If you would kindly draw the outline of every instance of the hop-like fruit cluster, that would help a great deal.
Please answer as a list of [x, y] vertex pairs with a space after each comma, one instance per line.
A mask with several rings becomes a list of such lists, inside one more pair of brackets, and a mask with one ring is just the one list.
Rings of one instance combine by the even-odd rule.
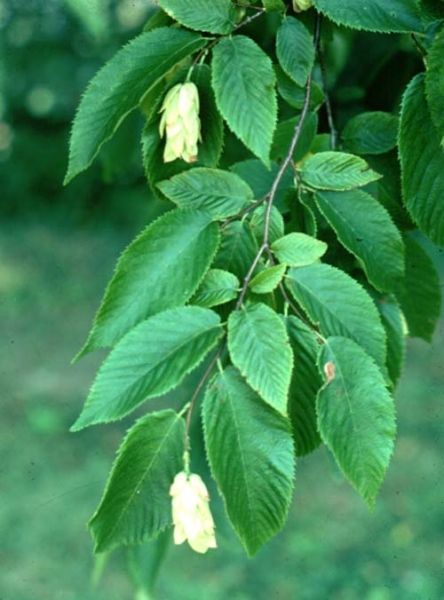
[[188, 474], [183, 471], [176, 475], [169, 492], [172, 497], [172, 510], [174, 529], [174, 544], [182, 544], [186, 539], [192, 549], [200, 553], [205, 553], [208, 549], [217, 547], [214, 530], [214, 523], [209, 506], [209, 495], [206, 487], [201, 478], [195, 474]]
[[293, 10], [296, 12], [301, 12], [309, 9], [309, 8], [313, 6], [313, 0], [292, 0]]
[[172, 87], [165, 96], [160, 112], [163, 112], [159, 127], [160, 137], [166, 136], [166, 143], [163, 156], [164, 162], [170, 162], [181, 157], [186, 162], [191, 163], [197, 161], [198, 149], [197, 145], [201, 138], [201, 123], [199, 117], [199, 99], [198, 90], [195, 84], [191, 82], [183, 84], [178, 84]]

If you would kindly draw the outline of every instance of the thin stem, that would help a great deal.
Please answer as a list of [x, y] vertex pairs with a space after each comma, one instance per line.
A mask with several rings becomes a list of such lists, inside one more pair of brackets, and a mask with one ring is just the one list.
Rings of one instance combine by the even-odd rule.
[[231, 222], [237, 220], [243, 216], [249, 213], [265, 202], [269, 196], [268, 192], [267, 194], [258, 200], [254, 202], [241, 211], [235, 215], [226, 219], [221, 225], [222, 230], [226, 226]]
[[250, 8], [254, 8], [258, 11], [252, 15], [239, 23], [234, 29], [233, 31], [236, 31], [241, 28], [247, 25], [266, 12], [265, 8], [255, 7], [247, 7]]

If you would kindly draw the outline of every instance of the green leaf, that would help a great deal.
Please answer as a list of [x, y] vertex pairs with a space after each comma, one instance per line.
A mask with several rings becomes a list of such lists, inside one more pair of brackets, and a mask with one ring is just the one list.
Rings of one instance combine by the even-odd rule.
[[262, 0], [262, 4], [268, 13], [268, 11], [277, 11], [284, 12], [286, 8], [284, 3], [283, 0]]
[[353, 155], [341, 152], [325, 151], [327, 152], [320, 152], [309, 157], [300, 165], [300, 175], [303, 183], [312, 188], [319, 189], [336, 190], [341, 191], [363, 186], [379, 179], [380, 175], [371, 170], [368, 165], [363, 159]]
[[398, 118], [390, 113], [376, 111], [362, 113], [350, 119], [344, 129], [341, 137], [345, 144], [347, 151], [356, 154], [383, 154], [395, 148], [397, 144], [398, 126]]
[[256, 240], [247, 222], [233, 221], [223, 228], [220, 247], [213, 264], [215, 268], [221, 269], [229, 271], [235, 275], [242, 281], [248, 272], [251, 265], [254, 260], [259, 248]]
[[[296, 127], [299, 123], [300, 117], [296, 117], [279, 123], [274, 134], [273, 143], [271, 151], [271, 159], [281, 162], [287, 155]], [[318, 115], [310, 112], [304, 120], [300, 134], [293, 154], [293, 159], [296, 163], [300, 161], [306, 156], [310, 149], [317, 132], [318, 124]]]
[[317, 192], [315, 196], [316, 202], [320, 210], [336, 233], [343, 246], [358, 258], [371, 284], [381, 291], [393, 291], [397, 286], [404, 276], [404, 245], [400, 232], [393, 223], [389, 214], [372, 196], [361, 190], [352, 190], [341, 192]]
[[366, 291], [353, 279], [341, 270], [326, 264], [317, 263], [312, 265], [289, 270], [287, 280], [290, 291], [314, 324], [319, 323], [321, 332], [325, 337], [332, 336], [340, 336], [349, 338], [360, 344], [382, 369], [386, 366], [386, 336], [376, 306]]
[[117, 420], [128, 414], [146, 400], [166, 393], [177, 386], [189, 372], [196, 368], [206, 355], [216, 344], [222, 334], [219, 316], [213, 311], [195, 306], [187, 306], [162, 312], [142, 322], [128, 333], [113, 349], [100, 368], [81, 414], [70, 430], [76, 431], [93, 424]]
[[169, 490], [175, 475], [183, 469], [183, 452], [185, 432], [184, 422], [173, 410], [166, 410], [141, 417], [129, 431], [120, 448], [99, 506], [89, 523], [95, 542], [95, 552], [109, 551], [119, 545], [136, 545], [154, 537], [172, 523], [171, 508], [171, 500]]
[[[268, 241], [271, 243], [283, 236], [285, 224], [282, 215], [276, 207], [273, 205], [270, 213], [269, 230], [269, 237]], [[253, 213], [250, 222], [250, 226], [253, 233], [260, 244], [264, 241], [264, 233], [266, 210], [266, 204], [258, 207]]]
[[69, 164], [65, 184], [90, 165], [104, 143], [111, 138], [125, 117], [142, 101], [145, 94], [178, 63], [194, 52], [200, 49], [208, 42], [197, 34], [179, 29], [167, 28], [159, 28], [140, 35], [118, 52], [97, 74], [90, 83], [80, 103], [73, 125], [71, 134]]
[[438, 245], [444, 245], [444, 151], [441, 145], [441, 137], [437, 132], [429, 113], [424, 88], [424, 74], [418, 74], [412, 81], [407, 88], [403, 98], [399, 139], [399, 151], [401, 164], [403, 197], [406, 206], [413, 220], [425, 235]]
[[271, 406], [283, 414], [287, 412], [288, 391], [290, 383], [293, 363], [293, 358], [285, 328], [279, 316], [269, 307], [262, 303], [248, 305], [231, 313], [228, 322], [228, 347], [233, 364], [239, 369], [251, 387]]
[[[291, 79], [279, 65], [275, 65], [275, 70], [277, 78], [277, 88], [280, 95], [290, 106], [298, 110], [302, 110], [305, 102], [306, 91], [305, 86], [300, 86]], [[324, 102], [324, 95], [322, 90], [317, 83], [311, 81], [310, 93], [309, 110], [314, 111], [318, 109]]]
[[276, 42], [276, 51], [279, 62], [285, 72], [300, 86], [304, 86], [313, 67], [315, 58], [315, 49], [312, 37], [303, 23], [295, 18], [286, 17], [277, 31]]
[[236, 298], [239, 291], [240, 285], [239, 281], [236, 276], [229, 272], [219, 269], [209, 269], [197, 291], [191, 300], [192, 304], [208, 308], [226, 303]]
[[232, 525], [250, 556], [256, 553], [260, 547], [281, 529], [285, 521], [291, 501], [295, 468], [293, 444], [288, 420], [263, 402], [245, 382], [233, 367], [228, 367], [225, 371], [217, 375], [208, 386], [203, 406], [204, 433], [207, 452], [212, 472], [224, 500], [228, 516]]
[[297, 456], [303, 456], [313, 451], [322, 443], [317, 428], [316, 401], [317, 393], [323, 384], [316, 365], [319, 347], [312, 332], [304, 323], [294, 316], [287, 316], [285, 320], [291, 346], [294, 356], [294, 367], [290, 386], [289, 401], [289, 414], [293, 429]]
[[271, 246], [273, 252], [280, 262], [290, 266], [299, 267], [309, 265], [317, 261], [324, 255], [327, 250], [327, 244], [303, 233], [293, 232], [275, 241]]
[[286, 265], [276, 265], [265, 269], [257, 274], [250, 282], [249, 286], [252, 292], [258, 294], [265, 294], [270, 293], [276, 289], [281, 282], [286, 270]]
[[357, 29], [379, 32], [423, 32], [417, 0], [373, 0], [369, 3], [358, 0], [313, 0], [314, 7], [324, 14], [336, 23]]
[[270, 163], [269, 154], [277, 118], [277, 103], [274, 89], [275, 81], [275, 75], [270, 58], [264, 52], [252, 39], [239, 35], [229, 38], [224, 38], [216, 46], [213, 51], [212, 69], [213, 83], [217, 104], [222, 115], [235, 135], [268, 167]]
[[375, 303], [380, 312], [382, 321], [387, 337], [387, 367], [390, 378], [395, 386], [398, 381], [403, 369], [405, 358], [405, 337], [407, 332], [405, 320], [398, 304], [393, 296], [380, 296]]
[[425, 86], [428, 104], [431, 116], [437, 130], [441, 145], [444, 145], [444, 114], [442, 100], [444, 97], [444, 63], [443, 59], [444, 53], [444, 33], [441, 31], [435, 38], [429, 49], [427, 60], [427, 68], [425, 78]]
[[215, 220], [220, 220], [234, 215], [243, 210], [253, 198], [253, 193], [247, 184], [237, 175], [227, 171], [205, 168], [196, 168], [187, 172], [181, 173], [166, 181], [159, 183], [158, 187], [167, 197], [181, 208], [192, 208], [203, 209], [209, 212]]
[[174, 19], [186, 27], [196, 30], [219, 34], [230, 34], [234, 27], [232, 7], [230, 0], [203, 0], [158, 0], [158, 4]]
[[[145, 172], [150, 185], [153, 191], [158, 193], [156, 186], [158, 182], [171, 177], [185, 170], [201, 167], [215, 167], [218, 163], [222, 151], [223, 139], [223, 122], [215, 102], [214, 93], [211, 86], [210, 68], [204, 64], [193, 68], [191, 78], [198, 88], [200, 105], [200, 115], [202, 134], [202, 142], [198, 144], [198, 157], [195, 163], [190, 164], [178, 159], [170, 163], [163, 163], [163, 155], [165, 140], [160, 138], [159, 131], [160, 116], [159, 111], [163, 96], [159, 98], [158, 105], [153, 108], [151, 117], [148, 121], [142, 136], [142, 142]], [[177, 83], [185, 81], [187, 74], [187, 70], [180, 72], [172, 78], [165, 92]]]
[[211, 216], [207, 212], [195, 210], [174, 210], [164, 215], [151, 224], [133, 241], [120, 258], [117, 264], [116, 271], [108, 287], [86, 344], [79, 354], [78, 358], [96, 348], [112, 346], [140, 321], [165, 309], [183, 305], [193, 295], [210, 265], [219, 244], [219, 233], [217, 224], [211, 222]]
[[386, 388], [384, 380], [377, 366], [361, 347], [351, 340], [340, 337], [331, 337], [321, 349], [319, 357], [319, 368], [326, 374], [326, 383], [318, 394], [317, 407], [319, 430], [324, 441], [333, 453], [338, 464], [345, 475], [370, 507], [374, 507], [376, 496], [383, 480], [393, 451], [396, 428], [394, 403]]
[[411, 236], [405, 236], [406, 258], [406, 268], [405, 279], [396, 291], [396, 295], [407, 322], [409, 335], [413, 337], [419, 337], [430, 343], [440, 315], [441, 307], [441, 287], [439, 277], [432, 261], [424, 249]]

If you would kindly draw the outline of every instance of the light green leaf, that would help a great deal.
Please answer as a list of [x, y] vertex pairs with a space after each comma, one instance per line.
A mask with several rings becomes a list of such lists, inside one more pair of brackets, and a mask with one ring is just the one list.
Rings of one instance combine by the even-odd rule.
[[383, 206], [369, 194], [360, 190], [350, 190], [352, 191], [334, 192], [324, 191], [315, 193], [316, 202], [320, 210], [336, 233], [343, 246], [357, 257], [363, 268], [369, 281], [373, 286], [381, 291], [393, 291], [397, 286], [404, 275], [404, 245], [400, 232], [393, 223], [389, 214]]
[[283, 1], [284, 0], [262, 0], [262, 4], [268, 13], [268, 11], [278, 11], [282, 12], [285, 11], [286, 7]]
[[345, 144], [347, 151], [356, 154], [383, 154], [395, 148], [397, 144], [398, 126], [398, 118], [390, 113], [377, 111], [361, 113], [349, 120], [341, 136]]
[[386, 336], [376, 306], [366, 291], [352, 278], [341, 270], [326, 264], [317, 263], [312, 265], [289, 270], [287, 280], [290, 291], [314, 324], [319, 323], [320, 329], [324, 337], [333, 336], [340, 336], [350, 338], [363, 347], [383, 370], [386, 366]]
[[89, 523], [95, 542], [95, 552], [108, 552], [118, 545], [136, 545], [154, 537], [172, 523], [169, 489], [176, 474], [183, 469], [183, 454], [185, 431], [184, 421], [172, 410], [166, 410], [141, 417], [129, 431], [120, 448], [99, 506]]
[[[281, 212], [273, 205], [270, 213], [269, 230], [269, 234], [268, 241], [271, 243], [284, 235], [284, 229], [285, 225]], [[260, 244], [264, 241], [264, 233], [266, 210], [266, 204], [260, 206], [254, 211], [250, 221], [250, 226], [253, 233]]]
[[327, 151], [325, 152], [320, 152], [309, 157], [300, 165], [300, 174], [303, 184], [316, 189], [338, 190], [338, 191], [351, 189], [363, 186], [379, 179], [380, 175], [371, 170], [366, 162], [361, 158], [348, 153]]
[[93, 424], [117, 420], [128, 414], [146, 400], [166, 393], [180, 384], [183, 378], [197, 366], [215, 345], [222, 334], [219, 315], [210, 310], [194, 306], [187, 306], [162, 312], [142, 322], [128, 333], [116, 346], [105, 360], [98, 372], [81, 414], [71, 429], [76, 431]]
[[327, 250], [327, 244], [303, 233], [293, 232], [275, 241], [271, 246], [273, 252], [280, 262], [284, 263], [290, 266], [299, 267], [309, 265], [317, 261], [324, 255]]
[[430, 343], [441, 312], [441, 286], [438, 274], [431, 259], [423, 248], [411, 235], [404, 238], [406, 253], [406, 269], [405, 278], [395, 293], [407, 322], [409, 336], [418, 337]]
[[157, 184], [160, 189], [167, 197], [181, 208], [200, 208], [209, 212], [215, 220], [223, 219], [234, 215], [242, 211], [253, 198], [253, 193], [247, 184], [237, 175], [228, 171], [205, 168], [196, 168], [187, 172], [181, 173], [168, 180]]
[[292, 17], [287, 17], [283, 21], [277, 32], [276, 41], [276, 53], [280, 64], [289, 77], [291, 77], [299, 86], [304, 86], [313, 67], [315, 56], [315, 49], [312, 37], [304, 24], [300, 21]]
[[236, 276], [229, 272], [219, 269], [210, 269], [205, 276], [196, 293], [190, 301], [192, 304], [208, 308], [226, 303], [236, 298], [240, 288], [240, 283]]
[[386, 388], [384, 380], [377, 366], [361, 347], [349, 338], [331, 337], [321, 349], [319, 357], [319, 368], [326, 376], [326, 383], [318, 394], [317, 407], [319, 430], [324, 441], [333, 453], [338, 464], [345, 475], [370, 507], [374, 507], [376, 496], [383, 480], [393, 451], [396, 428], [394, 403]]
[[158, 4], [174, 19], [186, 27], [197, 30], [218, 34], [230, 34], [234, 27], [232, 4], [230, 0], [197, 0], [158, 0]]
[[313, 451], [322, 443], [317, 429], [316, 400], [317, 394], [322, 385], [322, 381], [317, 368], [317, 359], [319, 347], [312, 332], [304, 323], [294, 316], [284, 318], [294, 356], [294, 367], [290, 386], [289, 401], [289, 414], [293, 429], [297, 456], [303, 456]]
[[429, 49], [427, 59], [427, 68], [425, 78], [425, 87], [428, 104], [431, 116], [437, 130], [441, 145], [444, 145], [444, 113], [443, 109], [444, 87], [444, 34], [442, 30], [435, 38]]
[[228, 347], [233, 364], [239, 369], [251, 387], [271, 406], [283, 414], [287, 412], [288, 391], [290, 383], [293, 363], [293, 358], [285, 328], [279, 316], [269, 307], [262, 303], [248, 305], [231, 313], [228, 322]]
[[259, 248], [256, 240], [247, 222], [233, 221], [223, 228], [220, 247], [213, 264], [215, 268], [221, 269], [229, 271], [235, 275], [242, 281], [248, 272], [251, 265], [254, 260]]
[[[299, 123], [300, 117], [279, 122], [275, 131], [271, 153], [271, 158], [279, 162], [286, 158], [297, 124]], [[302, 160], [309, 152], [317, 132], [318, 124], [318, 116], [314, 113], [309, 113], [305, 119], [293, 154], [293, 159], [296, 163]]]
[[424, 88], [424, 73], [415, 76], [408, 86], [403, 98], [399, 139], [399, 151], [402, 175], [402, 185], [404, 202], [413, 220], [425, 235], [438, 245], [444, 245], [444, 151], [441, 145], [441, 136], [437, 132], [429, 113]]
[[228, 516], [233, 527], [251, 557], [260, 547], [281, 529], [286, 519], [292, 495], [295, 465], [294, 452], [289, 421], [262, 401], [233, 367], [228, 367], [225, 371], [217, 375], [209, 384], [203, 404], [203, 416], [205, 443], [212, 472], [224, 500]]
[[267, 167], [270, 163], [269, 154], [277, 118], [277, 103], [274, 89], [275, 81], [275, 76], [270, 58], [252, 39], [239, 35], [229, 38], [224, 38], [216, 46], [213, 51], [212, 71], [213, 83], [217, 104], [222, 115], [233, 132]]
[[387, 367], [390, 378], [394, 386], [398, 381], [403, 369], [405, 357], [405, 339], [407, 332], [405, 320], [398, 304], [393, 296], [379, 296], [376, 301], [376, 305], [380, 312], [383, 325], [385, 329], [387, 337]]
[[130, 245], [121, 256], [117, 264], [116, 271], [107, 289], [89, 337], [78, 358], [96, 348], [112, 346], [140, 321], [165, 309], [183, 305], [193, 295], [210, 265], [219, 244], [219, 233], [217, 224], [211, 222], [211, 216], [207, 212], [195, 210], [174, 210], [162, 216], [144, 230]]
[[313, 0], [314, 7], [324, 14], [336, 23], [357, 29], [379, 32], [422, 32], [423, 28], [420, 18], [420, 14], [417, 0], [373, 0], [369, 1], [357, 0]]
[[281, 282], [286, 270], [286, 265], [276, 265], [265, 269], [257, 274], [250, 282], [249, 286], [252, 292], [258, 294], [265, 294], [270, 293], [276, 289]]
[[119, 51], [97, 74], [90, 83], [80, 103], [73, 125], [71, 134], [69, 164], [65, 184], [90, 165], [104, 143], [110, 139], [126, 116], [142, 101], [144, 96], [173, 67], [185, 58], [205, 45], [206, 40], [197, 34], [180, 29], [166, 28], [159, 28], [139, 36]]

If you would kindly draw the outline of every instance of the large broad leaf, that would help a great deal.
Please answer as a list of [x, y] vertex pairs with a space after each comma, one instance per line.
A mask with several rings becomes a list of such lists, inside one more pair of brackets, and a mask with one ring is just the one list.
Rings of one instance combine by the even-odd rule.
[[228, 302], [235, 299], [240, 290], [240, 283], [236, 276], [229, 272], [219, 269], [210, 269], [205, 276], [195, 295], [190, 299], [192, 304], [208, 308]]
[[182, 208], [201, 208], [206, 210], [216, 219], [223, 219], [234, 215], [241, 211], [253, 198], [253, 192], [245, 182], [237, 175], [228, 171], [205, 168], [195, 168], [188, 172], [181, 173], [168, 180], [157, 184], [161, 191], [172, 201]]
[[[223, 121], [216, 106], [214, 95], [211, 85], [210, 68], [206, 65], [198, 65], [193, 68], [190, 80], [196, 84], [199, 94], [200, 110], [199, 115], [201, 122], [202, 142], [199, 142], [197, 161], [190, 164], [180, 159], [167, 163], [163, 162], [163, 154], [166, 140], [160, 138], [159, 129], [160, 116], [159, 109], [164, 96], [159, 97], [157, 104], [151, 110], [151, 115], [143, 132], [142, 143], [145, 170], [150, 185], [154, 193], [159, 194], [156, 184], [188, 169], [203, 167], [215, 167], [218, 163], [222, 151], [223, 137]], [[187, 70], [183, 70], [170, 80], [164, 93], [174, 85], [185, 81], [187, 74]]]
[[158, 0], [158, 4], [172, 17], [177, 21], [186, 27], [200, 31], [204, 31], [217, 34], [228, 34], [234, 29], [234, 12], [231, 4], [231, 0], [204, 0]]
[[317, 428], [316, 401], [317, 394], [322, 385], [322, 381], [317, 368], [317, 359], [319, 347], [313, 334], [307, 326], [296, 317], [290, 316], [284, 318], [294, 356], [294, 366], [290, 388], [288, 410], [293, 429], [297, 456], [303, 456], [313, 451], [320, 445], [321, 441]]
[[332, 336], [348, 337], [362, 346], [381, 368], [385, 369], [386, 355], [386, 336], [376, 306], [366, 291], [353, 279], [341, 270], [326, 264], [318, 263], [309, 266], [288, 270], [288, 287], [295, 298], [307, 314], [313, 323], [319, 323], [321, 332], [325, 337]]
[[242, 221], [233, 221], [223, 228], [222, 232], [220, 248], [215, 258], [213, 266], [217, 268], [229, 271], [235, 275], [242, 281], [245, 277], [259, 249], [258, 244], [248, 224]]
[[303, 161], [300, 167], [300, 175], [303, 183], [311, 188], [342, 191], [364, 186], [373, 181], [377, 180], [382, 176], [370, 169], [367, 163], [363, 159], [353, 155], [341, 152], [325, 151], [313, 155]]
[[314, 6], [336, 23], [358, 29], [380, 32], [421, 32], [423, 28], [421, 23], [418, 4], [418, 0], [313, 0]]
[[213, 222], [210, 213], [197, 210], [174, 210], [164, 215], [150, 225], [136, 238], [119, 259], [114, 276], [107, 289], [86, 345], [79, 354], [79, 357], [94, 349], [113, 345], [126, 333], [140, 321], [165, 309], [183, 305], [194, 293], [211, 263], [219, 243], [218, 226]]
[[404, 280], [395, 292], [407, 322], [409, 336], [422, 338], [430, 343], [440, 315], [441, 305], [441, 286], [438, 274], [431, 259], [422, 247], [411, 236], [405, 236], [406, 256], [406, 272]]
[[358, 258], [370, 282], [381, 291], [393, 291], [404, 276], [404, 245], [400, 232], [393, 223], [389, 214], [372, 196], [361, 190], [352, 190], [340, 192], [317, 192], [315, 196], [319, 208], [337, 234], [341, 243]]
[[317, 407], [319, 430], [324, 441], [332, 451], [338, 464], [346, 476], [370, 507], [373, 508], [377, 494], [386, 472], [393, 449], [396, 431], [394, 403], [386, 388], [384, 380], [377, 366], [361, 347], [349, 339], [338, 337], [330, 337], [321, 349], [319, 357], [319, 369], [326, 374], [326, 383], [318, 394]]
[[117, 545], [134, 545], [157, 536], [160, 532], [172, 523], [171, 508], [171, 500], [169, 490], [175, 475], [183, 469], [183, 454], [185, 431], [184, 421], [172, 410], [166, 410], [142, 417], [129, 431], [120, 448], [102, 499], [98, 508], [89, 523], [95, 542], [95, 552], [111, 551]]
[[349, 152], [357, 154], [383, 154], [395, 148], [397, 143], [398, 127], [398, 118], [390, 113], [376, 111], [362, 113], [352, 118], [347, 124], [342, 133], [342, 138]]
[[288, 393], [293, 363], [293, 357], [284, 325], [278, 315], [269, 307], [261, 303], [247, 305], [231, 313], [228, 322], [228, 347], [233, 364], [240, 370], [251, 387], [258, 392], [265, 401], [278, 411], [285, 414], [287, 410]]
[[233, 367], [228, 367], [225, 371], [217, 375], [208, 386], [203, 407], [203, 417], [206, 448], [212, 472], [224, 500], [229, 519], [250, 556], [256, 553], [262, 545], [280, 530], [285, 521], [291, 500], [294, 475], [294, 453], [290, 426], [288, 420], [263, 402], [251, 389]]
[[122, 121], [141, 101], [146, 93], [178, 63], [191, 54], [205, 45], [206, 40], [197, 34], [180, 29], [170, 28], [160, 28], [139, 36], [118, 52], [92, 80], [83, 97], [73, 124], [70, 143], [70, 153], [68, 170], [65, 181], [66, 184], [76, 175], [89, 166], [105, 142], [110, 139]]
[[295, 18], [287, 17], [277, 31], [276, 42], [276, 50], [278, 59], [280, 64], [289, 77], [291, 77], [299, 86], [304, 86], [313, 67], [315, 56], [315, 49], [312, 37], [303, 23]]
[[147, 399], [164, 394], [177, 386], [187, 374], [195, 368], [215, 345], [222, 334], [219, 315], [210, 310], [194, 306], [188, 306], [165, 311], [145, 320], [132, 330], [117, 344], [100, 368], [81, 414], [71, 429], [75, 431], [93, 424], [117, 420], [128, 414]]
[[324, 255], [327, 250], [327, 244], [303, 233], [293, 232], [277, 240], [272, 244], [271, 249], [280, 262], [294, 267], [310, 265], [318, 260]]
[[424, 88], [424, 74], [419, 74], [412, 81], [405, 92], [402, 105], [399, 141], [400, 158], [401, 162], [403, 195], [405, 204], [414, 221], [425, 234], [438, 245], [444, 245], [444, 150], [441, 145], [441, 138], [436, 129], [429, 113]]
[[274, 88], [275, 82], [275, 76], [271, 61], [261, 48], [250, 38], [238, 35], [231, 38], [223, 38], [213, 50], [212, 72], [214, 89], [218, 106], [229, 127], [250, 150], [269, 167], [269, 154], [277, 118], [277, 102]]
[[380, 312], [383, 325], [385, 329], [387, 337], [387, 367], [390, 378], [394, 386], [396, 385], [402, 372], [405, 358], [405, 339], [407, 331], [404, 317], [398, 304], [393, 296], [381, 296], [376, 299], [376, 305]]
[[431, 116], [436, 127], [442, 145], [444, 142], [444, 113], [443, 109], [444, 85], [444, 32], [441, 31], [430, 46], [427, 58], [427, 68], [425, 78], [426, 93]]

